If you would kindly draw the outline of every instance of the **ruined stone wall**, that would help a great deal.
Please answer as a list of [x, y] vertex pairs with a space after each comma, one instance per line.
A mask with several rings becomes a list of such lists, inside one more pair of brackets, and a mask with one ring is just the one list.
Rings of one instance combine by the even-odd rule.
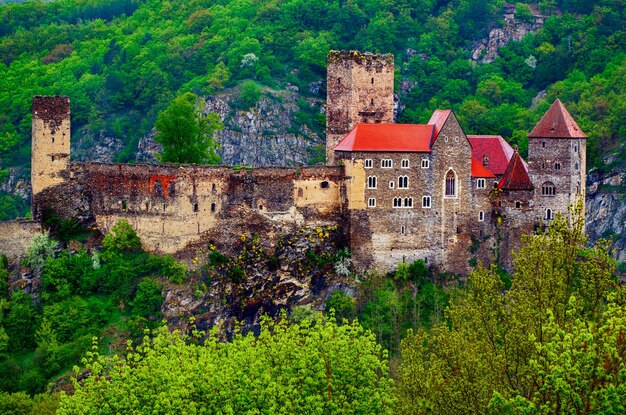
[[[578, 197], [583, 196], [586, 179], [586, 140], [584, 139], [529, 138], [528, 162], [530, 178], [535, 187], [534, 199], [537, 218], [547, 219], [546, 213], [548, 208], [554, 213], [558, 212], [567, 213], [567, 207], [575, 203]], [[552, 182], [556, 189], [556, 195], [547, 195], [542, 193], [542, 186], [547, 182]]]
[[238, 246], [241, 234], [257, 233], [264, 236], [269, 244], [274, 243], [283, 235], [305, 225], [342, 225], [343, 198], [342, 193], [343, 167], [270, 168], [244, 169], [190, 165], [140, 165], [89, 163], [73, 163], [66, 181], [62, 184], [46, 190], [42, 195], [42, 202], [62, 217], [80, 217], [91, 220], [99, 230], [106, 234], [119, 219], [126, 219], [137, 232], [147, 250], [166, 253], [181, 253], [194, 244], [211, 242], [227, 252]]
[[[34, 197], [46, 188], [60, 184], [64, 180], [61, 174], [68, 169], [70, 152], [70, 108], [69, 97], [35, 96], [33, 100], [31, 173], [32, 192]], [[37, 217], [38, 212], [34, 212], [33, 217]]]
[[326, 132], [327, 164], [334, 164], [334, 154], [332, 150], [358, 123], [393, 123], [393, 108], [394, 64], [392, 55], [376, 55], [351, 51], [334, 51], [328, 54], [327, 63], [327, 128]]
[[4, 254], [11, 258], [19, 258], [23, 256], [28, 245], [34, 236], [42, 232], [41, 226], [40, 222], [24, 220], [16, 220], [14, 221], [0, 222], [0, 254]]

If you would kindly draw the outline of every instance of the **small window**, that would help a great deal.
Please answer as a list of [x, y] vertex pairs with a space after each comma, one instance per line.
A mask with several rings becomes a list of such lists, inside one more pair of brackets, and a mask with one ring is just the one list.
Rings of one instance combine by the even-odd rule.
[[148, 211], [149, 211], [149, 204], [147, 201], [145, 204], [145, 210]]
[[460, 234], [461, 232], [461, 230], [460, 226], [457, 226], [456, 231], [457, 234]]
[[377, 187], [377, 180], [376, 176], [369, 176], [367, 180], [368, 188], [369, 189], [376, 189]]
[[321, 184], [320, 183], [322, 189], [330, 188], [329, 187], [329, 182], [327, 181], [322, 181]]
[[193, 206], [193, 210], [194, 212], [198, 212], [199, 210], [198, 202], [197, 204], [196, 202]]
[[370, 105], [373, 106], [374, 105], [374, 101], [373, 97], [370, 101]]
[[51, 161], [54, 162], [55, 161], [55, 157], [53, 154], [51, 157]]
[[477, 189], [485, 189], [486, 187], [486, 180], [484, 178], [480, 178], [478, 179], [477, 180]]
[[51, 135], [52, 144], [53, 143], [55, 142], [55, 138], [54, 135]]
[[408, 181], [408, 176], [400, 176], [398, 179], [398, 188], [407, 189], [408, 189], [409, 186]]
[[578, 171], [579, 169], [579, 164], [577, 163], [575, 163], [575, 170]]
[[412, 197], [409, 197], [404, 199], [404, 207], [408, 208], [412, 208], [413, 206], [413, 201]]
[[544, 182], [542, 185], [542, 196], [555, 196], [556, 194], [556, 189], [555, 185], [551, 182]]
[[445, 196], [448, 197], [452, 197], [456, 196], [456, 180], [454, 172], [450, 169], [446, 175], [445, 182]]
[[425, 208], [431, 208], [431, 196], [423, 196], [422, 201], [422, 207]]
[[520, 209], [522, 206], [522, 205], [521, 201], [515, 201], [515, 207], [516, 209]]
[[422, 159], [421, 162], [421, 168], [422, 168], [426, 169], [430, 167], [430, 163], [429, 159]]
[[163, 212], [167, 211], [166, 210], [166, 204], [163, 204]]
[[343, 78], [339, 77], [337, 79], [337, 84], [340, 85], [341, 85], [342, 79]]
[[369, 198], [368, 201], [368, 207], [372, 208], [376, 207], [376, 199], [374, 198]]
[[550, 220], [554, 219], [554, 214], [552, 210], [553, 209], [547, 208], [546, 211], [545, 218], [546, 220]]
[[483, 220], [484, 222], [484, 213], [483, 211], [479, 211], [479, 216], [478, 220], [482, 222]]
[[542, 162], [542, 169], [545, 169], [545, 164], [546, 163]]
[[401, 162], [401, 168], [406, 169], [408, 169], [410, 167], [410, 163], [408, 159], [402, 159]]
[[213, 214], [216, 210], [216, 203], [212, 202], [214, 203], [211, 203], [211, 211]]
[[127, 202], [128, 201], [124, 200], [121, 202], [122, 206], [122, 211], [126, 211], [127, 209]]
[[546, 143], [544, 140], [542, 143], [542, 148], [545, 148], [546, 147]]
[[392, 168], [393, 166], [393, 160], [391, 159], [385, 159], [381, 160], [381, 167], [384, 168]]
[[365, 159], [364, 163], [364, 167], [367, 168], [373, 168], [373, 160], [371, 159]]
[[406, 228], [404, 224], [403, 226], [402, 224], [401, 229], [400, 231], [402, 235], [406, 234]]
[[389, 184], [389, 188], [393, 189], [395, 187], [395, 183], [394, 181], [390, 181]]
[[302, 188], [298, 188], [298, 196], [299, 198], [303, 197], [303, 190]]
[[574, 152], [577, 153], [578, 151], [578, 147], [576, 144], [574, 147]]
[[402, 207], [402, 198], [394, 198], [393, 201], [393, 207], [396, 208]]
[[216, 185], [214, 182], [212, 185], [212, 192], [216, 192]]
[[371, 81], [372, 86], [374, 83], [374, 79], [372, 76]]
[[555, 170], [560, 170], [561, 168], [561, 164], [558, 162], [557, 161], [554, 165]]

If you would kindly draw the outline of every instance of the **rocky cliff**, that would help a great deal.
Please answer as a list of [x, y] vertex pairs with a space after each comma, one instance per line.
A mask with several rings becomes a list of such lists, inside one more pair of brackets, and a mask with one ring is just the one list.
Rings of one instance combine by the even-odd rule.
[[[320, 113], [323, 109], [323, 100], [314, 98], [302, 99], [294, 86], [284, 91], [265, 90], [258, 103], [252, 107], [242, 109], [238, 107], [236, 91], [212, 96], [206, 98], [205, 113], [213, 112], [218, 114], [226, 127], [215, 135], [221, 146], [219, 153], [224, 165], [280, 166], [306, 165], [311, 157], [313, 147], [323, 145], [323, 139], [305, 124], [294, 120], [303, 110]], [[154, 161], [154, 156], [159, 150], [159, 145], [154, 143], [154, 132], [141, 139], [137, 156], [137, 161], [148, 162]]]

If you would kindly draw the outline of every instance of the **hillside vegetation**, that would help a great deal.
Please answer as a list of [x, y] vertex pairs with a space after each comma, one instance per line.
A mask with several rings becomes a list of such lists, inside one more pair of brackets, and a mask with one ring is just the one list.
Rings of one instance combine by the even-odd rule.
[[[602, 167], [598, 157], [603, 151], [613, 149], [626, 133], [622, 117], [626, 39], [624, 7], [621, 1], [543, 0], [537, 5], [542, 13], [551, 16], [540, 31], [504, 48], [492, 64], [473, 66], [469, 60], [473, 42], [485, 37], [490, 29], [502, 25], [502, 0], [393, 0], [382, 2], [371, 0], [246, 0], [218, 1], [63, 0], [52, 2], [38, 1], [0, 6], [0, 152], [3, 168], [29, 164], [30, 107], [33, 94], [68, 94], [72, 102], [72, 120], [75, 133], [85, 132], [94, 139], [102, 131], [122, 139], [126, 148], [117, 156], [121, 162], [133, 159], [139, 137], [151, 130], [157, 115], [176, 97], [187, 91], [206, 96], [248, 80], [260, 87], [283, 88], [290, 82], [306, 94], [309, 83], [325, 78], [325, 56], [330, 49], [353, 49], [395, 53], [398, 85], [413, 86], [403, 89], [401, 122], [424, 122], [435, 108], [454, 108], [468, 133], [499, 133], [524, 147], [524, 137], [552, 99], [559, 96], [590, 137], [590, 166]], [[518, 19], [532, 20], [529, 7], [517, 2]], [[305, 113], [296, 115], [295, 123], [317, 125]], [[548, 90], [547, 98], [532, 108], [532, 100], [541, 90]]]

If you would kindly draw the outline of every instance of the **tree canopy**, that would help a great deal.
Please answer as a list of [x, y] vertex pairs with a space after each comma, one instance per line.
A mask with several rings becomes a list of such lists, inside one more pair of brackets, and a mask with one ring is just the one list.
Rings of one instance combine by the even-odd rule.
[[162, 145], [162, 152], [159, 157], [161, 162], [204, 164], [216, 165], [221, 161], [216, 152], [218, 145], [212, 134], [224, 127], [218, 115], [214, 113], [203, 115], [203, 101], [198, 99], [197, 95], [188, 92], [173, 100], [166, 110], [160, 112], [155, 125], [157, 132], [155, 141]]
[[318, 318], [313, 325], [308, 319], [298, 324], [289, 324], [285, 318], [276, 324], [265, 318], [258, 336], [236, 334], [231, 342], [223, 342], [215, 331], [200, 345], [193, 341], [193, 334], [186, 338], [178, 332], [170, 333], [165, 327], [152, 338], [146, 337], [141, 345], [129, 348], [125, 355], [111, 358], [92, 353], [87, 368], [89, 375], [85, 380], [74, 382], [76, 390], [73, 396], [63, 396], [58, 414], [117, 413], [136, 413], [238, 414], [246, 413], [269, 414], [392, 414], [394, 405], [393, 382], [388, 376], [388, 364], [386, 354], [373, 337], [358, 324], [338, 325], [332, 319]]

